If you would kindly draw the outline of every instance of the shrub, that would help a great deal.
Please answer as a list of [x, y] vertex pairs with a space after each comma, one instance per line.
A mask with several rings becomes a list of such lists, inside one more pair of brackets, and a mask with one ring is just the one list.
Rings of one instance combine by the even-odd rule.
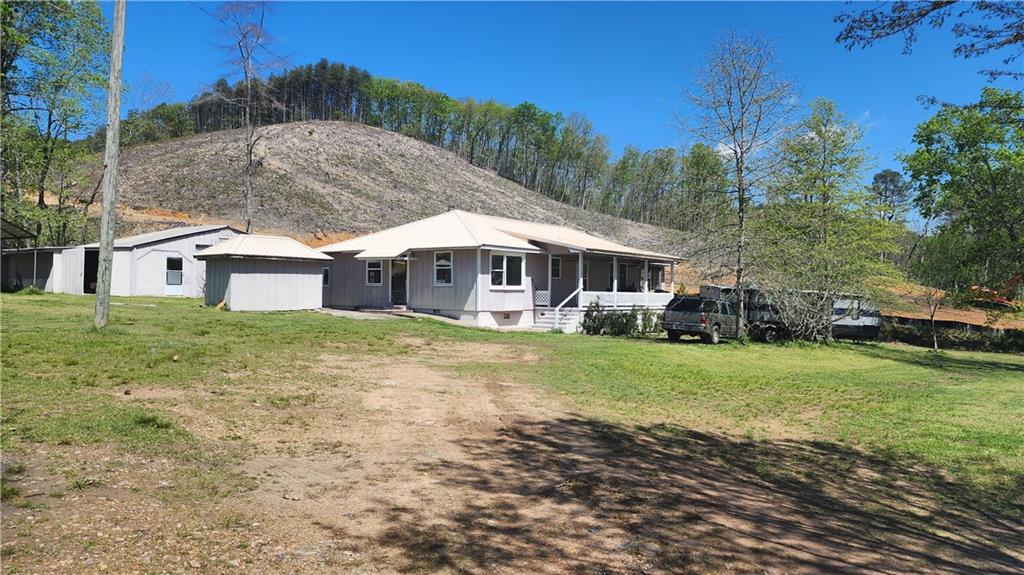
[[[956, 329], [939, 328], [936, 333], [939, 349], [947, 349], [971, 351], [1012, 352], [1024, 352], [1024, 330], [1011, 330], [1000, 333], [993, 333], [985, 331], [971, 331]], [[930, 327], [917, 325], [904, 325], [886, 321], [882, 326], [879, 338], [883, 341], [895, 341], [925, 347], [932, 347], [932, 335]]]
[[588, 335], [635, 336], [643, 336], [660, 330], [657, 314], [648, 308], [633, 308], [627, 311], [607, 310], [597, 301], [592, 301], [585, 311], [580, 325], [582, 332]]

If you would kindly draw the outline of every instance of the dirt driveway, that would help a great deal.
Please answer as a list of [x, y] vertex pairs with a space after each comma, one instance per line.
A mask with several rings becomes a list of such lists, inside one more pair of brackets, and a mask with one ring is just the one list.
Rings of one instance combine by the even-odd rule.
[[[830, 444], [749, 441], [666, 426], [649, 428], [619, 426], [577, 414], [564, 401], [507, 377], [516, 364], [535, 360], [529, 348], [495, 344], [432, 343], [406, 339], [407, 353], [391, 359], [331, 347], [316, 362], [316, 385], [286, 373], [273, 383], [252, 383], [242, 374], [230, 389], [138, 389], [122, 399], [163, 409], [199, 437], [204, 447], [191, 459], [130, 457], [111, 448], [52, 447], [26, 454], [32, 482], [19, 486], [43, 505], [4, 509], [4, 572], [8, 573], [382, 573], [405, 572], [500, 573], [1024, 573], [1022, 529], [963, 504], [941, 477], [922, 476], [920, 470], [888, 468], [886, 463]], [[491, 362], [471, 375], [459, 374], [452, 365], [467, 362]], [[75, 487], [60, 493], [69, 480]]]

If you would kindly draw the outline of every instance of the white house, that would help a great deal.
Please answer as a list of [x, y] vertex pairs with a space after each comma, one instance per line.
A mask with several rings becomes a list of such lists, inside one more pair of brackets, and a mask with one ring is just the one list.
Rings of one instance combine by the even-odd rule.
[[451, 317], [477, 325], [493, 327], [556, 327], [573, 331], [577, 327], [580, 310], [596, 299], [607, 307], [627, 308], [632, 306], [663, 308], [672, 297], [675, 256], [628, 247], [570, 228], [452, 210], [439, 215], [320, 248], [334, 259], [329, 265], [331, 280], [323, 289], [323, 305], [333, 308], [381, 308], [399, 305], [417, 311]]
[[[243, 233], [226, 225], [200, 225], [175, 228], [116, 239], [114, 246], [111, 293], [118, 296], [132, 296], [137, 295], [202, 297], [205, 280], [205, 264], [194, 257], [198, 252]], [[33, 284], [47, 291], [76, 294], [95, 293], [99, 246], [95, 243], [86, 245], [39, 248], [34, 254], [33, 249], [3, 250], [2, 279], [5, 288], [16, 289]]]

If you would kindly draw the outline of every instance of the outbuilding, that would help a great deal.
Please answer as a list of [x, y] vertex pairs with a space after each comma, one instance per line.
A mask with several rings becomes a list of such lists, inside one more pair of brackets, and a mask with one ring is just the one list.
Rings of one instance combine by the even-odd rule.
[[195, 258], [206, 263], [205, 304], [212, 306], [223, 304], [232, 311], [275, 311], [317, 309], [322, 307], [324, 286], [330, 285], [330, 264], [332, 258], [293, 239], [281, 236], [241, 235], [200, 252]]

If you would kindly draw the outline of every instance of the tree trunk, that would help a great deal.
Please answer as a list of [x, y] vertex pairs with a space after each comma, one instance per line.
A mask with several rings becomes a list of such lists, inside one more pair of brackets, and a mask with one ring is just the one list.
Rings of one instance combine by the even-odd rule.
[[112, 37], [107, 109], [108, 123], [106, 134], [104, 171], [102, 183], [102, 195], [103, 199], [94, 322], [95, 328], [103, 328], [108, 324], [111, 283], [111, 273], [116, 215], [117, 174], [119, 153], [122, 54], [124, 42], [126, 0], [115, 0], [114, 28]]

